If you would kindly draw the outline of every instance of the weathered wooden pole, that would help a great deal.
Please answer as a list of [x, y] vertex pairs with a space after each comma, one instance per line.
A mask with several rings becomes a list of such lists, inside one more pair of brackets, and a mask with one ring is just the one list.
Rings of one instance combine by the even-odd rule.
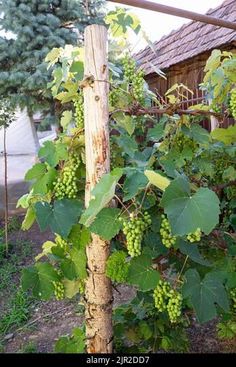
[[[86, 167], [86, 185], [85, 204], [87, 208], [91, 197], [91, 191], [102, 176], [110, 170], [110, 155], [108, 122], [109, 118], [108, 101], [109, 85], [107, 51], [107, 31], [105, 27], [100, 25], [90, 25], [85, 30], [85, 70], [84, 91], [85, 125]], [[110, 246], [109, 242], [103, 240], [98, 236], [92, 233], [92, 241], [87, 248], [87, 260], [88, 276], [85, 293], [86, 311], [85, 310], [86, 324], [87, 353], [112, 353], [112, 339], [113, 335], [112, 326], [112, 300], [113, 302], [111, 282], [105, 275], [105, 264], [110, 252]]]

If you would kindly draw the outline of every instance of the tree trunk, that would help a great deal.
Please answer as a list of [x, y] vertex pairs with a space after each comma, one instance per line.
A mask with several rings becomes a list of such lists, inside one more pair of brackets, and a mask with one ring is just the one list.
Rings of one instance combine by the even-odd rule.
[[[109, 84], [108, 79], [107, 40], [107, 29], [103, 26], [97, 25], [87, 26], [85, 33], [85, 79], [83, 83], [84, 91], [85, 125], [86, 167], [86, 185], [85, 204], [87, 208], [91, 197], [91, 191], [104, 173], [109, 172], [110, 168], [109, 130], [108, 125], [109, 116], [108, 103]], [[111, 282], [105, 275], [105, 265], [110, 252], [110, 246], [109, 242], [103, 240], [96, 235], [92, 233], [92, 241], [87, 248], [87, 260], [88, 278], [86, 284], [85, 298], [86, 306], [85, 316], [86, 320], [87, 353], [111, 353], [113, 332], [112, 327], [112, 304], [113, 300]]]

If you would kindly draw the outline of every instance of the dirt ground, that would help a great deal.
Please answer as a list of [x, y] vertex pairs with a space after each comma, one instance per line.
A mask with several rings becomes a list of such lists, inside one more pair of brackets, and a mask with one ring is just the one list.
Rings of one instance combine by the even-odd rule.
[[[16, 353], [21, 352], [25, 345], [32, 343], [36, 346], [37, 353], [52, 353], [56, 339], [63, 335], [69, 335], [74, 327], [81, 325], [83, 320], [82, 311], [83, 307], [78, 298], [72, 301], [55, 301], [39, 302], [33, 303], [30, 318], [24, 326], [6, 334], [3, 341], [4, 349], [4, 353]], [[188, 333], [190, 341], [190, 353], [213, 353], [236, 352], [236, 341], [228, 343], [220, 341], [216, 337], [215, 328], [216, 322], [213, 321], [202, 325], [196, 323], [188, 329]], [[10, 235], [10, 241], [22, 241], [22, 242], [30, 240], [32, 243], [32, 255], [27, 258], [24, 265], [28, 265], [33, 262], [33, 258], [40, 252], [41, 245], [45, 241], [53, 238], [52, 234], [48, 232], [41, 233], [35, 224], [28, 232], [17, 231]], [[135, 293], [134, 289], [128, 286], [119, 286], [118, 290], [114, 290], [115, 305], [125, 303], [131, 299]], [[0, 306], [0, 314], [1, 312], [1, 304]]]

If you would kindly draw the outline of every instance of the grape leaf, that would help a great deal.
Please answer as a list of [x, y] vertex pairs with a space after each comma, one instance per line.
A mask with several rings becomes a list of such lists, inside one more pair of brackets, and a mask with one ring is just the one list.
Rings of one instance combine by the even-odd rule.
[[72, 111], [68, 110], [67, 110], [63, 112], [62, 115], [60, 122], [60, 123], [64, 130], [66, 130], [72, 119]]
[[136, 171], [128, 175], [124, 182], [123, 190], [125, 194], [123, 200], [124, 202], [129, 200], [138, 194], [139, 191], [145, 188], [148, 183], [148, 181], [144, 174], [142, 172]]
[[55, 345], [55, 352], [58, 353], [84, 353], [85, 351], [85, 336], [84, 331], [78, 328], [74, 328], [71, 336], [63, 336], [58, 339]]
[[25, 175], [25, 180], [30, 181], [35, 179], [39, 179], [46, 173], [47, 169], [45, 164], [43, 163], [37, 163], [30, 169], [29, 169]]
[[189, 269], [185, 274], [185, 283], [183, 287], [183, 295], [186, 299], [189, 297], [198, 319], [198, 321], [202, 323], [211, 320], [216, 317], [217, 313], [216, 304], [218, 304], [225, 312], [229, 311], [229, 304], [226, 292], [221, 279], [216, 277], [215, 272], [206, 274], [205, 278], [202, 281], [198, 273], [195, 269]]
[[38, 223], [41, 230], [42, 231], [46, 230], [49, 226], [53, 232], [58, 234], [65, 238], [68, 236], [72, 227], [77, 221], [82, 212], [82, 203], [77, 200], [64, 199], [62, 200], [55, 201], [53, 205], [46, 202], [37, 202], [35, 205], [36, 218]]
[[65, 288], [65, 297], [69, 298], [70, 299], [74, 297], [80, 291], [81, 281], [79, 280], [72, 280], [66, 279], [62, 281]]
[[204, 233], [208, 234], [212, 231], [219, 221], [220, 207], [219, 199], [215, 193], [207, 188], [200, 188], [195, 194], [191, 194], [190, 190], [190, 186], [187, 180], [182, 177], [178, 177], [167, 187], [162, 197], [161, 204], [164, 208], [164, 210], [167, 215], [170, 222], [173, 234], [176, 235], [182, 236], [195, 231], [199, 227]]
[[73, 243], [73, 246], [79, 249], [81, 248], [85, 248], [91, 241], [91, 235], [89, 229], [79, 224], [75, 224], [72, 228], [68, 238], [69, 242]]
[[92, 192], [92, 197], [88, 207], [81, 216], [80, 223], [85, 225], [86, 227], [90, 226], [96, 217], [99, 212], [107, 205], [108, 205], [111, 200], [114, 196], [116, 186], [119, 180], [123, 173], [122, 169], [117, 168], [110, 173], [103, 175], [102, 177], [95, 187]]
[[164, 129], [164, 123], [158, 123], [154, 128], [150, 128], [148, 131], [147, 137], [148, 141], [153, 141], [157, 142], [162, 138], [163, 138], [165, 130]]
[[118, 220], [118, 217], [120, 213], [120, 209], [114, 208], [105, 208], [100, 211], [90, 227], [90, 231], [97, 234], [105, 240], [111, 240], [119, 232], [122, 227], [122, 223]]
[[52, 167], [54, 167], [58, 164], [60, 160], [64, 160], [68, 158], [67, 144], [59, 142], [55, 143], [51, 141], [45, 141], [44, 146], [40, 148], [38, 155], [39, 157], [44, 158], [47, 163]]
[[182, 126], [182, 130], [184, 133], [186, 135], [193, 139], [200, 144], [204, 144], [204, 145], [209, 143], [210, 135], [208, 131], [199, 125], [198, 124], [194, 124], [189, 128], [185, 126]]
[[157, 285], [160, 277], [158, 272], [156, 270], [152, 269], [152, 260], [151, 256], [147, 255], [141, 255], [131, 260], [128, 275], [128, 280], [127, 278], [128, 283], [136, 285], [139, 289], [143, 291], [147, 291], [155, 288]]
[[118, 112], [113, 114], [113, 117], [117, 124], [117, 125], [122, 127], [127, 131], [129, 135], [132, 135], [134, 131], [135, 127], [135, 122], [132, 116], [126, 115], [125, 114], [121, 112]]
[[23, 221], [21, 227], [22, 230], [24, 231], [30, 229], [34, 222], [35, 222], [36, 218], [35, 211], [33, 207], [30, 207], [28, 208]]
[[154, 171], [148, 170], [147, 169], [144, 173], [147, 177], [150, 183], [157, 187], [163, 191], [168, 187], [171, 182], [169, 179], [158, 173]]
[[180, 240], [179, 243], [179, 250], [184, 254], [189, 256], [189, 258], [195, 262], [204, 266], [211, 266], [211, 265], [208, 260], [204, 259], [201, 255], [198, 248], [197, 244], [192, 244], [194, 243], [189, 244], [182, 240]]
[[23, 269], [22, 282], [22, 286], [24, 291], [31, 289], [34, 296], [43, 300], [48, 300], [54, 293], [54, 288], [53, 281], [58, 281], [59, 277], [57, 273], [54, 269], [52, 265], [48, 263], [37, 263], [36, 265]]
[[84, 249], [81, 249], [73, 248], [70, 253], [70, 258], [66, 259], [61, 262], [61, 269], [65, 277], [70, 280], [74, 280], [78, 278], [83, 279], [87, 277], [86, 265], [87, 261], [86, 254]]
[[220, 141], [226, 144], [227, 145], [234, 143], [236, 140], [236, 125], [232, 126], [227, 127], [229, 128], [217, 128], [211, 132], [211, 135], [215, 140]]
[[116, 140], [117, 144], [121, 147], [124, 152], [132, 158], [133, 158], [135, 154], [138, 150], [138, 146], [134, 138], [132, 138], [129, 136], [124, 134], [117, 138]]

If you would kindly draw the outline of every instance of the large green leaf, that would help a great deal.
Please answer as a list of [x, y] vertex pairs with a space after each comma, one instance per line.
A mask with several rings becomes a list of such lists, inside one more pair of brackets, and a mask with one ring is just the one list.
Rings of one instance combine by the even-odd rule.
[[38, 152], [39, 157], [44, 158], [47, 163], [52, 167], [54, 167], [58, 164], [60, 160], [64, 160], [67, 159], [68, 155], [67, 145], [63, 143], [59, 142], [58, 143], [54, 143], [51, 141], [45, 141], [44, 146], [40, 148], [39, 153]]
[[167, 215], [170, 222], [173, 234], [182, 236], [195, 231], [199, 227], [204, 233], [209, 234], [214, 228], [218, 224], [220, 211], [220, 203], [216, 194], [207, 188], [201, 188], [195, 193], [191, 195], [190, 186], [187, 180], [182, 177], [178, 177], [167, 187], [162, 197], [161, 204], [164, 208], [164, 210]]
[[145, 170], [144, 174], [145, 174], [149, 181], [149, 182], [163, 191], [168, 187], [171, 181], [167, 178], [160, 174], [154, 171], [150, 170]]
[[127, 131], [129, 135], [132, 135], [134, 131], [135, 127], [135, 122], [133, 117], [125, 114], [121, 112], [116, 112], [118, 113], [114, 113], [112, 117], [113, 117], [117, 124], [117, 125], [122, 127]]
[[135, 171], [130, 173], [124, 182], [123, 190], [125, 194], [123, 200], [124, 202], [129, 200], [131, 199], [138, 194], [139, 191], [145, 188], [148, 183], [148, 181], [147, 177], [143, 174], [144, 173], [139, 171]]
[[179, 250], [184, 254], [188, 256], [189, 256], [190, 259], [199, 264], [206, 266], [211, 266], [211, 265], [208, 260], [204, 259], [200, 253], [197, 244], [189, 243], [184, 242], [186, 241], [180, 240], [179, 243]]
[[101, 237], [106, 240], [111, 240], [117, 234], [118, 234], [122, 227], [122, 224], [118, 219], [120, 213], [120, 209], [114, 208], [105, 208], [100, 211], [90, 227], [91, 232], [98, 234]]
[[55, 179], [57, 175], [57, 173], [55, 169], [50, 167], [49, 169], [44, 163], [37, 163], [29, 170], [28, 170], [25, 176], [25, 180], [29, 181], [33, 181], [32, 188], [34, 194], [46, 194], [51, 187], [52, 189], [52, 184]]
[[190, 128], [188, 128], [185, 126], [182, 127], [182, 131], [188, 136], [193, 139], [200, 144], [208, 144], [209, 142], [210, 135], [208, 131], [197, 124], [193, 124]]
[[216, 140], [220, 141], [226, 144], [230, 144], [235, 143], [236, 139], [236, 125], [232, 126], [230, 126], [227, 128], [226, 129], [222, 128], [217, 128], [211, 132], [211, 136]]
[[53, 281], [57, 281], [59, 277], [57, 273], [54, 269], [52, 265], [48, 263], [37, 263], [36, 265], [23, 269], [22, 286], [24, 290], [32, 289], [32, 292], [35, 297], [45, 300], [48, 300], [54, 293], [54, 288]]
[[165, 130], [164, 127], [164, 123], [158, 123], [155, 127], [148, 130], [147, 138], [148, 140], [157, 142], [162, 138], [163, 138]]
[[133, 136], [133, 138], [125, 134], [124, 134], [117, 138], [116, 140], [117, 144], [121, 147], [124, 152], [132, 158], [133, 158], [135, 154], [138, 150], [138, 145], [135, 140]]
[[75, 224], [72, 228], [68, 238], [69, 242], [70, 242], [74, 245], [73, 246], [79, 249], [84, 248], [91, 242], [91, 234], [88, 228], [83, 226], [80, 224]]
[[85, 336], [84, 331], [78, 328], [74, 328], [71, 336], [63, 336], [58, 339], [55, 345], [55, 349], [56, 353], [84, 353], [85, 351]]
[[50, 227], [53, 232], [58, 234], [65, 238], [68, 236], [72, 227], [77, 221], [82, 212], [82, 203], [77, 200], [64, 199], [62, 200], [55, 201], [53, 206], [46, 202], [39, 202], [35, 204], [36, 219], [42, 232], [43, 231]]
[[99, 182], [95, 187], [92, 192], [92, 197], [89, 204], [88, 208], [84, 212], [80, 219], [80, 223], [88, 227], [93, 222], [97, 215], [104, 207], [108, 205], [112, 198], [114, 197], [116, 186], [119, 180], [123, 173], [123, 170], [117, 168], [110, 173], [103, 175]]
[[218, 278], [216, 273], [208, 273], [202, 281], [198, 273], [195, 269], [189, 269], [185, 274], [185, 283], [183, 287], [183, 294], [185, 298], [189, 298], [196, 313], [199, 322], [203, 323], [208, 321], [216, 317], [217, 313], [216, 304], [218, 304], [225, 312], [229, 311], [229, 304], [226, 292], [220, 277]]
[[155, 288], [157, 286], [160, 276], [158, 272], [152, 268], [152, 257], [148, 255], [141, 255], [131, 260], [128, 275], [128, 280], [127, 278], [128, 283], [136, 285], [140, 290], [145, 291], [151, 290]]

